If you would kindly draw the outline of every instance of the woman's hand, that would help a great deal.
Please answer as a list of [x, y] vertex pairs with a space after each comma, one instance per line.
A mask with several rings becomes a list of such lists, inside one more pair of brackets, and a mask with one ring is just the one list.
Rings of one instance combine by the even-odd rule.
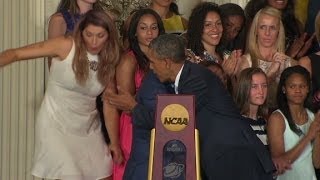
[[124, 160], [123, 157], [122, 151], [119, 144], [110, 144], [109, 147], [110, 152], [108, 153], [112, 152], [111, 153], [114, 163], [119, 164], [123, 163]]
[[224, 59], [221, 64], [221, 65], [223, 69], [227, 75], [232, 76], [236, 74], [236, 69], [238, 65], [238, 61], [239, 63], [241, 59], [242, 51], [240, 50], [235, 50], [233, 51], [232, 51], [231, 55], [227, 57], [224, 57]]
[[305, 55], [307, 51], [308, 51], [312, 44], [313, 39], [315, 38], [315, 34], [314, 34], [307, 39], [307, 33], [303, 33], [300, 37], [294, 40], [294, 41], [289, 48], [286, 54], [291, 57], [294, 58], [300, 58]]
[[289, 160], [282, 157], [273, 157], [272, 160], [275, 166], [277, 171], [276, 171], [275, 175], [277, 176], [282, 174], [287, 170], [291, 169], [291, 163], [293, 163]]
[[118, 94], [117, 94], [113, 92], [107, 91], [104, 93], [103, 100], [105, 100], [111, 105], [115, 107], [120, 110], [130, 113], [137, 104], [137, 103], [134, 96], [133, 97], [130, 93], [123, 90], [118, 86], [117, 88], [118, 92]]
[[289, 56], [293, 58], [295, 58], [298, 53], [303, 46], [305, 42], [306, 36], [307, 38], [307, 33], [303, 33], [299, 38], [295, 39], [288, 49], [286, 53]]
[[303, 46], [300, 50], [296, 56], [297, 60], [298, 59], [306, 55], [307, 51], [311, 48], [312, 44], [313, 41], [316, 35], [315, 36], [315, 32], [308, 40], [306, 40]]
[[272, 79], [276, 77], [280, 72], [280, 67], [284, 64], [285, 58], [286, 56], [282, 53], [277, 52], [277, 53], [274, 54], [272, 59], [272, 63], [267, 72], [267, 74], [266, 72], [268, 78]]
[[312, 140], [316, 138], [318, 135], [319, 137], [320, 129], [320, 111], [319, 111], [315, 114], [315, 118], [314, 120], [311, 124], [309, 129], [306, 135], [310, 140]]
[[291, 58], [283, 53], [278, 52], [273, 55], [272, 63], [267, 73], [267, 76], [272, 79], [273, 78], [277, 77], [281, 72], [279, 71], [283, 68], [280, 67], [284, 67], [286, 61], [289, 61]]

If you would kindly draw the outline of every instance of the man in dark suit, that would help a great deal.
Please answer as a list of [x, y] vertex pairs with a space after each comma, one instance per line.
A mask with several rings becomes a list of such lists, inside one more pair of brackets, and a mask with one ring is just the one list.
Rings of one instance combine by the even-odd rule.
[[[150, 67], [162, 83], [169, 82], [174, 83], [176, 94], [190, 94], [195, 95], [196, 126], [199, 131], [200, 139], [200, 155], [202, 174], [202, 179], [217, 180], [271, 180], [275, 169], [270, 156], [264, 146], [254, 133], [251, 127], [243, 120], [232, 99], [223, 86], [218, 77], [202, 66], [186, 61], [184, 42], [180, 37], [170, 34], [162, 35], [152, 41], [149, 46], [150, 50], [148, 56], [150, 63]], [[106, 95], [106, 99], [120, 108], [130, 110], [135, 114], [141, 118], [151, 118], [145, 107], [129, 98], [128, 93], [122, 95], [128, 97], [117, 97], [112, 94]], [[126, 100], [120, 100], [125, 98]]]
[[158, 94], [168, 94], [172, 93], [172, 88], [168, 84], [164, 84], [159, 81], [154, 73], [152, 71], [146, 74], [140, 87], [137, 93], [136, 99], [137, 103], [148, 111], [147, 116], [140, 117], [146, 113], [139, 113], [139, 111], [135, 111], [132, 114], [133, 134], [132, 143], [132, 147], [130, 157], [126, 166], [123, 179], [126, 180], [142, 180], [147, 179], [148, 175], [148, 169], [150, 145], [151, 131], [154, 127], [154, 115], [156, 103], [156, 99]]

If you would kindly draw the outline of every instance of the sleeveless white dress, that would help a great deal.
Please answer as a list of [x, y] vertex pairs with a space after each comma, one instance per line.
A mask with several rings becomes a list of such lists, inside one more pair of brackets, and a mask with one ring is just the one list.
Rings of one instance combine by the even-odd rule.
[[[89, 77], [85, 85], [82, 86], [76, 83], [75, 75], [72, 69], [72, 63], [75, 52], [74, 42], [72, 48], [67, 57], [63, 61], [53, 58], [46, 92], [37, 117], [34, 162], [32, 173], [35, 176], [44, 178], [70, 180], [91, 180], [100, 179], [112, 175], [112, 159], [107, 146], [104, 141], [100, 126], [101, 126], [95, 103], [96, 98], [105, 88], [98, 82], [95, 71], [89, 69]], [[98, 61], [98, 55], [92, 55], [88, 53], [88, 59], [91, 61]]]
[[[312, 151], [313, 147], [312, 143], [309, 143], [305, 148], [299, 157], [296, 159], [292, 165], [292, 169], [287, 171], [283, 174], [279, 176], [278, 176], [277, 180], [316, 180], [316, 178], [312, 160]], [[300, 137], [291, 130], [287, 121], [287, 120], [280, 110], [275, 110], [278, 112], [282, 115], [285, 121], [284, 141], [285, 149], [286, 152], [293, 148], [301, 139], [304, 136], [300, 136]], [[311, 123], [314, 119], [314, 114], [310, 111], [307, 108], [308, 120], [306, 123], [302, 125], [298, 125], [298, 126], [302, 131], [305, 135], [307, 133]]]

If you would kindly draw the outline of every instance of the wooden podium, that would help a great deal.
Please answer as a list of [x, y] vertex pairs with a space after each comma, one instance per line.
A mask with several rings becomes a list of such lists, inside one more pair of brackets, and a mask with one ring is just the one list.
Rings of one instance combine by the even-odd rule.
[[198, 132], [195, 128], [195, 102], [193, 95], [158, 95], [157, 100], [157, 105], [155, 119], [155, 129], [153, 129], [151, 135], [150, 150], [149, 165], [148, 180], [200, 180], [200, 171], [198, 143]]

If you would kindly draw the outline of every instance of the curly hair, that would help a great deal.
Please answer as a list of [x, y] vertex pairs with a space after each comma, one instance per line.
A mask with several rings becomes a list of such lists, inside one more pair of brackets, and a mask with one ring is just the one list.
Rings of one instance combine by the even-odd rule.
[[98, 54], [99, 58], [97, 74], [98, 81], [104, 86], [109, 82], [114, 79], [116, 65], [118, 64], [120, 57], [120, 49], [118, 39], [118, 33], [112, 20], [104, 11], [89, 10], [86, 15], [79, 23], [77, 27], [74, 32], [75, 50], [75, 54], [74, 59], [72, 63], [72, 68], [75, 74], [76, 79], [79, 84], [84, 85], [89, 76], [89, 64], [87, 60], [87, 53], [86, 46], [82, 34], [85, 28], [89, 25], [93, 25], [101, 27], [105, 29], [108, 33], [108, 38], [105, 45], [102, 49]]
[[165, 29], [164, 28], [163, 23], [159, 15], [154, 10], [146, 8], [147, 9], [141, 9], [136, 11], [133, 15], [131, 19], [128, 31], [128, 37], [130, 48], [133, 52], [136, 57], [139, 68], [140, 68], [144, 71], [146, 71], [149, 69], [149, 65], [147, 56], [143, 53], [139, 45], [139, 43], [136, 35], [138, 24], [142, 16], [150, 14], [150, 15], [154, 16], [157, 22], [159, 33], [158, 35], [164, 34], [165, 33]]
[[187, 34], [187, 38], [188, 42], [187, 48], [191, 49], [197, 56], [202, 56], [204, 51], [205, 50], [201, 39], [203, 32], [204, 26], [204, 22], [206, 17], [209, 12], [216, 12], [220, 17], [220, 12], [219, 7], [217, 4], [210, 2], [204, 2], [199, 4], [193, 9], [189, 19]]

